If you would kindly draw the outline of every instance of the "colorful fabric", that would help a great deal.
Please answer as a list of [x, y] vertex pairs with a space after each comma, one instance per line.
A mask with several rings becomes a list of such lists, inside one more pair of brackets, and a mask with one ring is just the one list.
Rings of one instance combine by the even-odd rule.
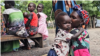
[[31, 12], [27, 20], [27, 18], [24, 19], [24, 23], [26, 24], [29, 18], [30, 21], [31, 19], [31, 21], [28, 27], [26, 27], [27, 31], [30, 36], [37, 34], [38, 28], [38, 19], [37, 15], [33, 12]]
[[7, 34], [12, 35], [16, 35], [21, 37], [25, 37], [29, 36], [25, 28], [24, 20], [23, 15], [21, 11], [15, 8], [8, 8], [10, 9], [6, 9], [3, 13], [4, 14], [8, 14], [9, 16], [8, 21], [5, 23], [9, 26], [7, 27], [8, 29]]
[[90, 56], [90, 54], [88, 50], [89, 49], [79, 49], [74, 51], [74, 56]]
[[[72, 0], [71, 1], [69, 5], [67, 0], [66, 1], [64, 0], [61, 1], [57, 1], [57, 2], [54, 6], [53, 4], [53, 9], [54, 13], [57, 9], [61, 9], [64, 13], [65, 12], [69, 15], [73, 12], [73, 8], [72, 8], [75, 4], [76, 6], [76, 2]], [[56, 34], [58, 30], [59, 29], [57, 25], [56, 26]], [[53, 0], [52, 4], [54, 2]]]
[[19, 43], [20, 44], [18, 40], [13, 41], [3, 42], [1, 44], [1, 52], [9, 52], [14, 51], [18, 51], [19, 46], [20, 47]]
[[40, 18], [38, 20], [39, 22], [38, 33], [41, 33], [44, 40], [48, 37], [48, 31], [46, 21], [47, 15], [42, 12], [38, 12], [40, 13], [36, 13], [40, 15]]
[[69, 47], [71, 38], [73, 35], [61, 29], [59, 29], [57, 33], [55, 40], [54, 38], [54, 43], [52, 48], [53, 48], [58, 56], [68, 56], [69, 51]]
[[[7, 26], [8, 30], [7, 31], [7, 35], [15, 35], [23, 37], [27, 37], [28, 36], [26, 30], [24, 26], [24, 20], [23, 15], [21, 11], [15, 8], [8, 8], [10, 9], [6, 9], [3, 13], [4, 14], [9, 15], [8, 21], [6, 21]], [[1, 45], [1, 52], [7, 52], [14, 51], [18, 51], [19, 45], [19, 40], [16, 40], [14, 41], [2, 42]]]
[[6, 35], [6, 33], [5, 22], [3, 21], [5, 21], [2, 15], [3, 14], [0, 14], [1, 18], [0, 20], [1, 22], [1, 35]]
[[73, 11], [74, 10], [77, 12], [81, 19], [83, 19], [85, 24], [88, 24], [89, 20], [89, 16], [87, 11], [82, 9], [81, 5], [76, 5], [73, 7]]
[[[68, 53], [72, 56], [76, 56], [77, 55], [82, 56], [86, 55], [84, 56], [90, 56], [89, 49], [89, 33], [88, 35], [87, 31], [83, 30], [85, 31], [76, 39], [71, 39], [71, 44], [70, 53]], [[72, 31], [70, 33], [74, 34], [78, 32], [79, 30], [74, 28], [73, 30], [72, 28]], [[87, 52], [87, 50], [88, 50], [88, 51]], [[82, 55], [82, 53], [83, 53], [83, 54]]]

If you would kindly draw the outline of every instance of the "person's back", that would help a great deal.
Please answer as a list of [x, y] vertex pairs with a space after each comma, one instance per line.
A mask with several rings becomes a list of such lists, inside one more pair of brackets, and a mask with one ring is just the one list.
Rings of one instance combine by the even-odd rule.
[[[6, 10], [3, 12], [3, 15], [5, 19], [5, 23], [6, 21], [5, 25], [7, 29], [6, 30], [7, 35], [16, 35], [22, 37], [27, 37], [28, 35], [26, 29], [25, 30], [24, 19], [22, 13], [19, 9], [14, 8], [15, 2], [13, 1], [4, 1]], [[2, 42], [2, 44], [1, 48], [2, 48], [1, 52], [5, 52], [14, 51], [18, 51], [19, 45], [19, 40], [14, 40], [16, 41]]]
[[[27, 37], [28, 35], [25, 28], [24, 20], [22, 12], [18, 9], [14, 8], [10, 8], [6, 9], [3, 13], [4, 14], [8, 14], [9, 15], [8, 19], [8, 23], [6, 24], [10, 25], [6, 27], [10, 29], [10, 31], [9, 29], [7, 33], [10, 34], [16, 35], [22, 37]], [[18, 30], [20, 31], [15, 30], [14, 32], [14, 29], [20, 29], [23, 28], [23, 30]], [[24, 33], [19, 33], [22, 32]], [[18, 27], [20, 28], [17, 28]], [[24, 32], [24, 30], [25, 30], [25, 31]]]
[[10, 26], [14, 26], [13, 27], [20, 25], [18, 24], [23, 24], [20, 22], [23, 22], [23, 17], [22, 13], [19, 9], [13, 8], [8, 8], [10, 9], [6, 9], [3, 13], [4, 14], [9, 14], [9, 16], [8, 20], [10, 20]]

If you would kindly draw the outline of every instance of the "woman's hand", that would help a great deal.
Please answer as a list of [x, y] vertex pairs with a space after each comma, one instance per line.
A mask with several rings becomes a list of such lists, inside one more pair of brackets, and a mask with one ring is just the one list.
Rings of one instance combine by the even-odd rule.
[[80, 32], [81, 30], [83, 33], [84, 29], [85, 28], [80, 27], [78, 28]]
[[40, 14], [39, 13], [37, 14], [38, 18], [40, 18]]

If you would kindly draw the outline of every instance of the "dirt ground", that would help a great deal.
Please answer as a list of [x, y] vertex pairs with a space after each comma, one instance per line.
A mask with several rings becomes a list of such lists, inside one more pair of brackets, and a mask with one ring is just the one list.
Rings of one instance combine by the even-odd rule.
[[[15, 52], [2, 53], [1, 56], [44, 56], [42, 55], [46, 56], [44, 55], [47, 54], [50, 49], [53, 42], [53, 40], [55, 36], [55, 29], [48, 29], [49, 31], [49, 35], [48, 39], [43, 41], [44, 47], [43, 48], [35, 47], [30, 50], [25, 50], [19, 49], [19, 51]], [[97, 28], [93, 29], [87, 29], [88, 32], [90, 36], [90, 52], [91, 56], [100, 56], [100, 28]], [[30, 44], [35, 44], [33, 42]]]

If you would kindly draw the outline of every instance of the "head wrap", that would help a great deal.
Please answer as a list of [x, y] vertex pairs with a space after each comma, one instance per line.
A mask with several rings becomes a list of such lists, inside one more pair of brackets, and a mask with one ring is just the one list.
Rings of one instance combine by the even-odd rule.
[[85, 24], [88, 24], [89, 20], [89, 15], [87, 11], [85, 10], [83, 10], [82, 6], [81, 8], [82, 4], [78, 5], [75, 5], [73, 8], [73, 10], [77, 12], [80, 18], [83, 19]]

